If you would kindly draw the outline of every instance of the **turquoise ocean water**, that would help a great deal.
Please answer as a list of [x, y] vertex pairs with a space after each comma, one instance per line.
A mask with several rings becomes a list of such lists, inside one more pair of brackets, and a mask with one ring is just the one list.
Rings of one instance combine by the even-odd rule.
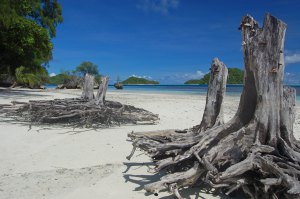
[[[152, 93], [161, 93], [180, 94], [201, 95], [206, 95], [207, 89], [207, 85], [124, 85], [124, 89], [123, 90], [119, 90], [115, 89], [113, 85], [109, 85], [108, 90], [111, 91], [119, 92], [126, 91], [131, 92]], [[240, 96], [241, 93], [243, 89], [243, 85], [227, 85], [226, 91], [226, 95], [233, 96]], [[287, 85], [295, 88], [297, 92], [297, 102], [300, 102], [300, 85]], [[46, 85], [48, 89], [49, 88], [54, 88], [57, 86], [55, 85]]]

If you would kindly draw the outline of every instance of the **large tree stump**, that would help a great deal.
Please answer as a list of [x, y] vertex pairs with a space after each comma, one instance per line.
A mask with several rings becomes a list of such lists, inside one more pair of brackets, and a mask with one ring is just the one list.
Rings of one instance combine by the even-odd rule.
[[152, 158], [156, 165], [153, 171], [167, 170], [160, 181], [149, 184], [144, 187], [147, 191], [157, 194], [161, 191], [169, 190], [180, 199], [179, 188], [191, 185], [198, 181], [205, 182], [217, 191], [224, 190], [228, 194], [240, 189], [251, 198], [300, 198], [300, 145], [293, 135], [294, 110], [295, 102], [295, 90], [290, 88], [283, 88], [284, 60], [283, 50], [286, 24], [271, 15], [267, 14], [262, 28], [259, 27], [257, 22], [250, 16], [243, 17], [241, 25], [245, 70], [244, 89], [242, 93], [238, 110], [234, 117], [229, 122], [199, 133], [191, 130], [184, 134], [170, 137], [166, 140], [162, 135], [158, 137], [153, 133], [141, 136], [129, 135], [133, 141], [134, 146], [146, 151]]

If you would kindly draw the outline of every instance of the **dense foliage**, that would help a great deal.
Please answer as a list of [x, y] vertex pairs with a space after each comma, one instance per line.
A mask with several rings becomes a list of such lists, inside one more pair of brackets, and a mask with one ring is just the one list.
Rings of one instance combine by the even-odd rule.
[[95, 79], [95, 81], [98, 85], [101, 81], [101, 77], [98, 70], [98, 66], [89, 61], [85, 61], [87, 62], [83, 62], [78, 66], [77, 66], [75, 70], [69, 71], [65, 71], [60, 74], [53, 76], [49, 78], [48, 83], [53, 84], [59, 85], [60, 84], [69, 84], [70, 81], [76, 81], [83, 78], [85, 74], [89, 73], [90, 74], [94, 75]]
[[66, 73], [62, 73], [51, 77], [49, 77], [48, 83], [57, 85], [61, 84], [64, 84], [70, 77], [71, 76]]
[[144, 78], [132, 77], [130, 77], [121, 83], [126, 84], [159, 84], [159, 82], [152, 80], [148, 80]]
[[0, 31], [0, 71], [3, 73], [8, 73], [13, 75], [16, 69], [21, 66], [32, 69], [40, 66], [44, 63], [51, 59], [52, 55], [52, 44], [49, 36], [46, 30], [35, 23], [29, 20], [20, 18], [8, 27], [3, 27]]
[[[15, 77], [18, 82], [25, 84], [21, 79], [16, 77], [17, 68], [20, 68], [18, 72], [22, 71], [26, 71], [26, 74], [31, 77], [30, 80], [34, 79], [33, 76], [38, 76], [35, 78], [40, 80], [39, 76], [44, 76], [45, 68], [48, 62], [52, 57], [52, 48], [51, 37], [56, 36], [56, 26], [63, 21], [61, 7], [57, 0], [26, 0], [22, 1], [16, 0], [0, 0], [0, 74]], [[30, 81], [33, 82], [43, 83], [39, 81]]]
[[243, 84], [244, 76], [244, 71], [237, 68], [229, 68], [228, 71], [228, 77], [227, 84]]
[[18, 68], [17, 67], [15, 74], [17, 82], [18, 82], [30, 88], [39, 88], [41, 84], [42, 84], [48, 80], [48, 74], [47, 70], [43, 67], [39, 67], [32, 69], [24, 68], [26, 67], [22, 66]]
[[95, 64], [89, 61], [84, 61], [86, 62], [82, 62], [79, 66], [76, 67], [75, 72], [77, 72], [81, 74], [83, 76], [88, 73], [89, 74], [96, 76], [98, 76], [99, 75], [98, 66]]
[[[228, 68], [228, 77], [227, 84], [243, 84], [244, 75], [244, 71], [238, 68]], [[205, 75], [204, 76], [204, 77], [200, 79], [196, 80], [189, 80], [184, 83], [185, 84], [208, 84], [210, 77], [210, 73], [209, 73]]]

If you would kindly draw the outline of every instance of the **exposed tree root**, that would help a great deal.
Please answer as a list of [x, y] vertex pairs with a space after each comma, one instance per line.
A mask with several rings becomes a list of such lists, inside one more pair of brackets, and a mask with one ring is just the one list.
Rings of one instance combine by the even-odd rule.
[[152, 113], [143, 109], [128, 105], [124, 105], [118, 102], [109, 101], [105, 101], [105, 104], [101, 106], [96, 105], [90, 101], [79, 98], [74, 98], [72, 99], [58, 99], [52, 100], [30, 101], [27, 103], [13, 101], [11, 105], [2, 106], [0, 110], [7, 117], [11, 117], [18, 121], [27, 122], [34, 124], [57, 124], [75, 127], [86, 127], [91, 128], [106, 127], [127, 124], [154, 124], [158, 119], [158, 115]]
[[128, 135], [132, 140], [134, 148], [128, 159], [131, 158], [136, 148], [143, 150], [150, 156], [155, 164], [154, 172], [165, 171], [165, 176], [158, 181], [145, 186], [145, 190], [157, 194], [161, 191], [168, 190], [178, 198], [182, 198], [178, 190], [182, 187], [189, 186], [200, 180], [218, 191], [224, 191], [228, 195], [240, 189], [252, 199], [266, 198], [275, 199], [288, 198], [300, 198], [300, 153], [299, 142], [293, 137], [293, 125], [295, 118], [295, 89], [282, 87], [284, 69], [283, 50], [286, 25], [281, 21], [270, 15], [266, 15], [263, 28], [259, 28], [257, 22], [250, 16], [244, 16], [241, 25], [243, 39], [245, 70], [245, 83], [238, 110], [234, 118], [226, 124], [214, 125], [202, 131], [197, 128], [193, 128], [180, 133], [173, 130], [144, 133], [132, 133]]
[[86, 74], [85, 79], [84, 88], [82, 94], [82, 98], [57, 99], [53, 100], [43, 100], [24, 102], [13, 101], [12, 104], [4, 105], [0, 105], [0, 113], [5, 114], [6, 117], [11, 117], [18, 121], [27, 122], [34, 124], [57, 124], [75, 127], [86, 127], [91, 128], [106, 127], [127, 124], [154, 124], [159, 119], [157, 115], [143, 109], [128, 105], [124, 105], [118, 102], [109, 101], [105, 101], [105, 99], [108, 83], [108, 77], [103, 77], [102, 82], [95, 98], [93, 91], [93, 85], [94, 79], [92, 75]]

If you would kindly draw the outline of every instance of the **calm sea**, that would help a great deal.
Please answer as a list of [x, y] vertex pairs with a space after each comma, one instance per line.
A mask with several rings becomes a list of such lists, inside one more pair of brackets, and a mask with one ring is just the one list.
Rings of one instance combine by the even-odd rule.
[[[139, 92], [160, 93], [166, 93], [181, 94], [202, 95], [206, 95], [207, 89], [207, 85], [124, 85], [124, 89], [123, 90], [119, 90], [115, 89], [113, 85], [109, 85], [108, 90], [117, 92], [120, 91]], [[242, 93], [243, 85], [227, 85], [226, 92], [227, 95], [234, 96], [238, 96]], [[300, 102], [300, 85], [288, 85], [295, 88], [297, 92], [297, 101]], [[55, 85], [47, 85], [47, 88], [54, 88], [57, 86]]]

